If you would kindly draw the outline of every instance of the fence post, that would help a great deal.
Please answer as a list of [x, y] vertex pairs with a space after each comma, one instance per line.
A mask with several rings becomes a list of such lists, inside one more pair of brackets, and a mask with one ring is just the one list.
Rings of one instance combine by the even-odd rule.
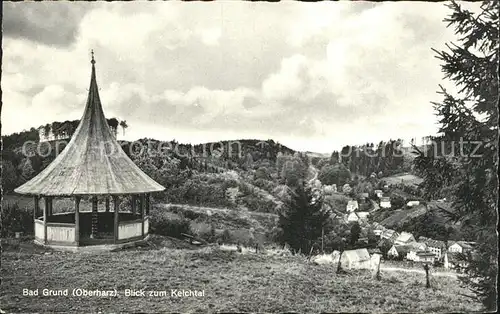
[[426, 288], [430, 288], [430, 283], [429, 272], [429, 268], [428, 264], [425, 264], [424, 267], [424, 269], [426, 273]]

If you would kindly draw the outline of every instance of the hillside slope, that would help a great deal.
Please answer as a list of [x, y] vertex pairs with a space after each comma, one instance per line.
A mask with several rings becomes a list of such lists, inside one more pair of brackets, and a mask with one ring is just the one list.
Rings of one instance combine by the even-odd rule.
[[[480, 305], [463, 295], [469, 292], [457, 284], [456, 278], [436, 277], [431, 278], [432, 289], [425, 289], [425, 276], [418, 273], [382, 272], [382, 281], [373, 280], [370, 273], [359, 271], [337, 276], [332, 265], [315, 265], [298, 256], [279, 256], [270, 254], [241, 254], [209, 248], [199, 250], [144, 248], [97, 254], [33, 252], [26, 245], [3, 252], [1, 269], [2, 281], [2, 292], [0, 299], [2, 310], [9, 312], [77, 312], [81, 313], [98, 312], [117, 312], [121, 311], [162, 313], [167, 312], [290, 312], [404, 312], [410, 309], [415, 312], [473, 312], [481, 310]], [[37, 296], [22, 296], [22, 289], [39, 289], [41, 295], [43, 289], [68, 289], [70, 294], [76, 288], [91, 290], [117, 290], [118, 297]], [[172, 289], [205, 291], [203, 297], [172, 297]], [[133, 297], [125, 295], [125, 289], [153, 291], [157, 294]]]

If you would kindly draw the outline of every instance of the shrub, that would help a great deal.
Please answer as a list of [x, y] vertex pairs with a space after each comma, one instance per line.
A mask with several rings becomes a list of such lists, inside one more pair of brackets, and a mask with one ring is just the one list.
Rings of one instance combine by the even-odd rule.
[[17, 202], [12, 204], [5, 204], [5, 206], [1, 206], [1, 237], [8, 237], [12, 236], [17, 232], [22, 232], [26, 234], [34, 233], [33, 232], [34, 225], [32, 211], [26, 210], [20, 208]]
[[284, 237], [283, 239], [284, 232], [282, 228], [278, 227], [275, 227], [270, 230], [271, 231], [266, 232], [266, 238], [271, 241], [275, 243], [282, 244], [284, 243]]
[[254, 211], [268, 213], [274, 213], [277, 204], [273, 201], [270, 199], [266, 199], [252, 195], [250, 195], [243, 198], [242, 197], [242, 202], [250, 211]]
[[198, 237], [210, 243], [216, 242], [216, 235], [215, 228], [214, 224], [211, 224], [209, 229], [207, 230], [202, 230], [198, 233]]
[[217, 242], [222, 243], [231, 243], [232, 238], [230, 233], [229, 230], [225, 229], [224, 230], [221, 234], [217, 236]]
[[182, 233], [189, 234], [190, 232], [190, 220], [183, 217], [173, 219], [159, 213], [157, 213], [151, 216], [151, 232], [156, 234], [175, 237], [178, 238], [182, 238]]

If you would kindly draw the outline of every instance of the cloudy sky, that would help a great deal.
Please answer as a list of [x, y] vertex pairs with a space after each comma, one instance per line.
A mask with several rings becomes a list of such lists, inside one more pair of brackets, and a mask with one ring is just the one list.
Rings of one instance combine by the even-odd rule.
[[446, 42], [457, 41], [452, 29], [447, 29], [443, 20], [450, 11], [441, 3], [409, 2], [300, 3], [296, 2], [267, 3], [225, 2], [220, 3], [148, 2], [75, 3], [63, 2], [4, 3], [2, 88], [3, 92], [2, 133], [7, 134], [54, 121], [79, 119], [83, 113], [90, 77], [90, 49], [95, 51], [98, 84], [105, 114], [129, 122], [125, 138], [132, 140], [145, 137], [193, 143], [242, 138], [274, 139], [294, 149], [327, 152], [346, 144], [358, 144], [398, 138], [420, 137], [436, 133], [437, 128], [431, 101], [439, 101], [438, 84], [444, 83], [438, 61], [431, 48], [442, 49]]

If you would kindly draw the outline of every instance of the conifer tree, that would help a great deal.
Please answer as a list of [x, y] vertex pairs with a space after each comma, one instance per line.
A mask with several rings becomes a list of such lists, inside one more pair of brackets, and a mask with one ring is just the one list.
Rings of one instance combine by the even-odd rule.
[[289, 202], [283, 211], [279, 215], [279, 226], [283, 231], [283, 239], [291, 248], [295, 252], [301, 252], [305, 254], [309, 253], [312, 246], [322, 235], [322, 230], [327, 224], [327, 220], [330, 215], [329, 211], [323, 207], [323, 201], [321, 196], [315, 196], [311, 188], [301, 183], [296, 186]]
[[448, 27], [454, 27], [460, 42], [448, 44], [446, 51], [435, 51], [442, 62], [442, 72], [459, 90], [455, 93], [449, 92], [442, 87], [440, 92], [443, 96], [443, 101], [434, 105], [441, 124], [439, 135], [433, 138], [433, 143], [438, 147], [433, 147], [428, 151], [420, 151], [415, 160], [415, 167], [424, 178], [423, 186], [429, 199], [447, 195], [453, 202], [455, 210], [451, 218], [461, 222], [461, 226], [475, 235], [476, 247], [474, 253], [466, 256], [468, 264], [466, 275], [461, 280], [481, 299], [487, 310], [495, 310], [497, 305], [497, 292], [496, 288], [498, 267], [498, 239], [496, 230], [498, 201], [498, 65], [499, 49], [498, 0], [483, 1], [479, 14], [475, 14], [465, 9], [455, 2], [448, 5], [452, 12], [446, 20]]

